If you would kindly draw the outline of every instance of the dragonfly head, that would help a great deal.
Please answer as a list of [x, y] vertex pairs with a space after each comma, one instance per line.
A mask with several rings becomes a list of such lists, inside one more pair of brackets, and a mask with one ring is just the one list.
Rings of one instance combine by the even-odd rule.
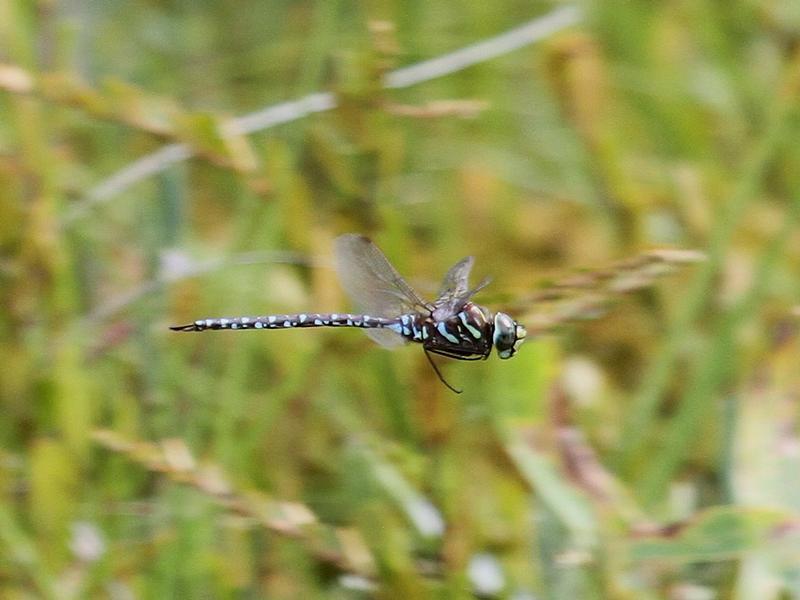
[[511, 358], [524, 340], [527, 332], [524, 327], [516, 322], [508, 315], [499, 311], [494, 317], [494, 324], [493, 343], [497, 351], [499, 358], [504, 359]]

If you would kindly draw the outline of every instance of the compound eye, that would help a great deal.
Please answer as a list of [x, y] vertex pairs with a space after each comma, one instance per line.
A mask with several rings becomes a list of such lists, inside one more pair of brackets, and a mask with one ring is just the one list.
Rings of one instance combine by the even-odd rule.
[[515, 348], [514, 348], [517, 337], [517, 325], [509, 316], [503, 313], [496, 313], [494, 321], [494, 333], [493, 342], [500, 358], [509, 358], [513, 355]]
[[498, 334], [496, 344], [505, 346], [509, 346], [513, 345], [515, 338], [513, 331], [509, 330], [505, 330], [507, 331], [502, 331]]

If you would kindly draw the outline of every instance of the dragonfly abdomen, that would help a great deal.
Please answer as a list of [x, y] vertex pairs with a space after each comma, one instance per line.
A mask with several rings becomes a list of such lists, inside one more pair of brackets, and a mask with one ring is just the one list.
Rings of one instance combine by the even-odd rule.
[[433, 335], [432, 324], [429, 317], [419, 313], [410, 313], [402, 315], [392, 323], [385, 327], [391, 329], [409, 341], [416, 342], [423, 342], [428, 339]]
[[254, 329], [276, 329], [314, 327], [345, 327], [368, 328], [389, 328], [394, 329], [399, 323], [399, 319], [389, 319], [358, 314], [326, 313], [300, 313], [296, 314], [282, 314], [247, 317], [215, 318], [199, 319], [188, 325], [170, 327], [177, 331], [235, 330]]

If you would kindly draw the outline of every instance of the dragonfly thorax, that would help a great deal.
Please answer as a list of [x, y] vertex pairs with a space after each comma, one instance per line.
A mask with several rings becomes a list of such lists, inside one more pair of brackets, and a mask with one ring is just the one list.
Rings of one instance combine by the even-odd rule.
[[393, 324], [386, 327], [399, 334], [408, 341], [420, 343], [430, 352], [467, 360], [484, 358], [488, 357], [492, 347], [492, 334], [491, 325], [482, 309], [471, 303], [467, 303], [462, 310], [446, 319], [438, 320], [433, 312], [427, 314], [420, 312], [401, 315]]

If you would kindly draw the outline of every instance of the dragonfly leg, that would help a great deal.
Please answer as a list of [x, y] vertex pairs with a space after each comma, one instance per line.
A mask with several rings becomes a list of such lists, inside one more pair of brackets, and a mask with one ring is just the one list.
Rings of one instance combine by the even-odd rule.
[[425, 355], [441, 382], [448, 388], [459, 395], [463, 390], [458, 389], [454, 387], [445, 380], [439, 369], [433, 360], [429, 353], [427, 349], [424, 349]]

